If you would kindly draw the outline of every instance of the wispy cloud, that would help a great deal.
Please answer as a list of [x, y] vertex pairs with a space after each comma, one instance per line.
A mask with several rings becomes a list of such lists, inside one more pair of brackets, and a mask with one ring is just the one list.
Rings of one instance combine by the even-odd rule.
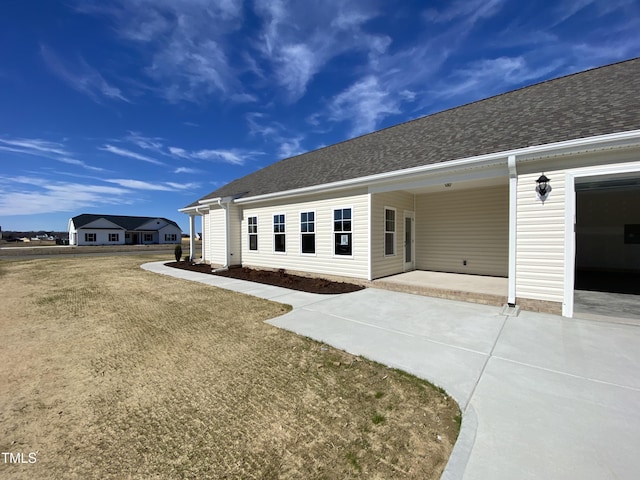
[[197, 169], [185, 167], [180, 167], [175, 169], [173, 173], [178, 174], [182, 173], [191, 174], [197, 174], [202, 172], [202, 171]]
[[380, 14], [371, 2], [330, 0], [323, 2], [291, 2], [268, 0], [257, 0], [254, 5], [255, 13], [261, 18], [263, 25], [261, 40], [257, 45], [273, 72], [280, 87], [284, 88], [290, 101], [296, 101], [305, 94], [308, 85], [316, 74], [332, 59], [348, 51], [370, 54], [378, 54], [385, 50], [391, 41], [386, 35], [376, 35], [365, 32], [362, 27], [368, 21]]
[[275, 144], [277, 149], [277, 155], [281, 158], [285, 158], [297, 155], [305, 152], [309, 150], [302, 147], [302, 143], [305, 138], [303, 134], [294, 134], [291, 129], [276, 121], [270, 121], [267, 115], [259, 112], [251, 112], [245, 116], [247, 121], [251, 135], [261, 137], [267, 142]]
[[373, 76], [369, 76], [355, 83], [332, 99], [330, 106], [330, 119], [334, 121], [341, 121], [348, 120], [352, 122], [351, 137], [373, 131], [381, 119], [391, 114], [400, 114], [399, 102], [390, 95], [380, 84], [377, 78]]
[[83, 161], [71, 158], [72, 154], [62, 143], [39, 139], [30, 139], [20, 138], [18, 139], [0, 139], [0, 151], [5, 151], [22, 154], [51, 159], [60, 162], [79, 166], [92, 171], [105, 171], [105, 169], [89, 165]]
[[43, 214], [59, 212], [75, 212], [83, 209], [97, 207], [105, 205], [117, 205], [133, 203], [130, 190], [118, 187], [67, 182], [59, 182], [37, 177], [19, 176], [15, 177], [0, 177], [0, 216]]
[[98, 149], [123, 157], [130, 158], [138, 160], [157, 165], [166, 165], [162, 162], [148, 156], [144, 155], [125, 149], [108, 144], [106, 144]]
[[121, 38], [138, 46], [145, 63], [144, 70], [149, 78], [155, 82], [158, 92], [169, 101], [176, 102], [185, 100], [197, 102], [212, 95], [223, 96], [242, 102], [252, 98], [243, 89], [238, 77], [246, 68], [243, 64], [241, 55], [230, 54], [234, 45], [226, 38], [242, 26], [242, 3], [233, 1], [209, 2], [194, 0], [175, 1], [171, 0], [117, 0], [106, 6], [78, 1], [77, 10], [83, 13], [107, 17], [113, 22], [115, 30]]
[[259, 155], [263, 155], [263, 152], [243, 149], [203, 149], [190, 151], [177, 147], [169, 147], [169, 152], [176, 157], [192, 160], [217, 161], [237, 165], [243, 165], [249, 160]]
[[105, 179], [106, 182], [115, 184], [127, 188], [137, 190], [164, 191], [174, 191], [187, 190], [196, 188], [200, 185], [196, 183], [190, 183], [162, 182], [150, 182], [132, 179]]
[[120, 89], [112, 85], [103, 77], [101, 73], [91, 66], [81, 57], [72, 65], [66, 63], [51, 49], [44, 45], [40, 45], [40, 53], [46, 65], [51, 72], [72, 88], [86, 95], [98, 104], [105, 98], [127, 102], [130, 102], [123, 94]]
[[506, 88], [520, 85], [545, 76], [555, 71], [562, 65], [563, 61], [552, 61], [538, 68], [531, 67], [523, 57], [502, 57], [474, 62], [467, 67], [454, 71], [451, 76], [441, 82], [441, 86], [433, 91], [438, 98], [445, 98], [456, 97], [460, 99], [475, 99], [487, 96], [492, 93], [498, 93]]

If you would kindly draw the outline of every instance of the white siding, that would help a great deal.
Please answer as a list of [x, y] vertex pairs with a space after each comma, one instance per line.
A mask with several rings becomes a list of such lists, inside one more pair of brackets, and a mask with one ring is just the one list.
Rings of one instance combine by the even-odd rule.
[[242, 265], [242, 245], [241, 243], [242, 237], [241, 233], [242, 229], [242, 209], [239, 205], [229, 205], [229, 265]]
[[536, 180], [542, 172], [518, 175], [517, 203], [516, 280], [516, 297], [558, 302], [563, 302], [564, 275], [565, 183], [565, 171], [554, 171], [545, 173], [551, 180], [552, 190], [544, 203], [539, 199], [535, 190]]
[[[165, 224], [165, 226], [160, 229], [158, 233], [159, 237], [159, 244], [177, 244], [181, 243], [181, 235], [182, 233], [180, 229], [175, 226], [171, 224]], [[174, 241], [165, 240], [165, 235], [170, 235], [175, 234], [177, 239]]]
[[416, 268], [423, 270], [501, 276], [508, 276], [508, 185], [486, 188], [452, 190], [448, 192], [416, 195]]
[[205, 235], [207, 262], [217, 265], [226, 265], [225, 252], [225, 211], [221, 208], [213, 208], [204, 216], [206, 219], [205, 223], [208, 228]]
[[[574, 195], [574, 191], [566, 192], [566, 181], [568, 173], [580, 176], [605, 173], [607, 169], [622, 168], [640, 171], [640, 164], [637, 151], [630, 149], [617, 152], [595, 153], [562, 158], [552, 158], [536, 163], [518, 166], [517, 244], [516, 257], [516, 297], [557, 302], [564, 302], [565, 242], [565, 202], [567, 194]], [[535, 190], [537, 179], [543, 171], [550, 180], [551, 190], [544, 204], [539, 198]]]
[[[378, 278], [404, 272], [404, 250], [405, 228], [404, 216], [405, 212], [414, 212], [414, 195], [406, 192], [397, 191], [385, 193], [372, 194], [371, 217], [372, 241], [371, 240], [372, 278]], [[385, 256], [385, 207], [395, 208], [396, 212], [395, 255], [391, 256]]]
[[[115, 229], [111, 230], [107, 229], [102, 229], [80, 228], [77, 233], [77, 245], [83, 246], [90, 245], [119, 245], [125, 243], [125, 231], [120, 229]], [[85, 234], [96, 234], [96, 242], [89, 242], [85, 241]], [[118, 241], [109, 241], [109, 234], [118, 234]]]
[[[314, 196], [292, 203], [279, 202], [261, 206], [247, 205], [244, 209], [241, 227], [242, 264], [255, 267], [280, 268], [298, 271], [365, 279], [368, 277], [368, 241], [368, 194], [362, 191], [347, 194], [327, 196]], [[348, 208], [352, 208], [353, 255], [349, 257], [333, 254], [333, 208]], [[316, 254], [301, 254], [300, 221], [300, 212], [315, 211], [316, 247]], [[284, 214], [286, 218], [286, 253], [274, 252], [273, 219], [274, 214]], [[258, 217], [258, 251], [248, 250], [248, 237], [247, 218], [253, 216]]]

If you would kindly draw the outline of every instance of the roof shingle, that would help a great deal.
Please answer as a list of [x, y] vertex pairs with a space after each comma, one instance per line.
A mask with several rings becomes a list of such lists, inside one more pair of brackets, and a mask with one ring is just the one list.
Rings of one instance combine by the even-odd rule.
[[[202, 199], [230, 196], [249, 197], [323, 184], [496, 152], [612, 133], [640, 129], [640, 57], [551, 80], [430, 115], [310, 152], [282, 160], [227, 184], [206, 195]], [[199, 205], [197, 201], [188, 206]]]

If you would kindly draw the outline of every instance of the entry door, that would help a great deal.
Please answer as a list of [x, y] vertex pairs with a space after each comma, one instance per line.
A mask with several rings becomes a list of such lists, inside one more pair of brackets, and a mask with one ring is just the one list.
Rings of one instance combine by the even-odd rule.
[[414, 245], [415, 241], [414, 236], [415, 236], [414, 227], [414, 212], [405, 212], [404, 222], [405, 226], [404, 231], [404, 271], [407, 271], [415, 269], [415, 252]]

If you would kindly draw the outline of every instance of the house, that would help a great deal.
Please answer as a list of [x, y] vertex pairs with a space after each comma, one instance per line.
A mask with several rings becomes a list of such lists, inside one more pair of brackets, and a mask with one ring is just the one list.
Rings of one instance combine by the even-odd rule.
[[427, 116], [343, 142], [283, 160], [225, 185], [180, 210], [190, 217], [190, 234], [195, 231], [195, 216], [202, 216], [204, 260], [215, 265], [278, 268], [324, 276], [372, 280], [416, 269], [508, 278], [506, 296], [508, 305], [573, 316], [574, 285], [581, 271], [640, 272], [640, 57], [548, 81]]
[[155, 217], [87, 214], [81, 214], [70, 219], [68, 224], [69, 238], [69, 245], [126, 245], [149, 244], [179, 244], [181, 240], [181, 229], [175, 222], [165, 218]]

